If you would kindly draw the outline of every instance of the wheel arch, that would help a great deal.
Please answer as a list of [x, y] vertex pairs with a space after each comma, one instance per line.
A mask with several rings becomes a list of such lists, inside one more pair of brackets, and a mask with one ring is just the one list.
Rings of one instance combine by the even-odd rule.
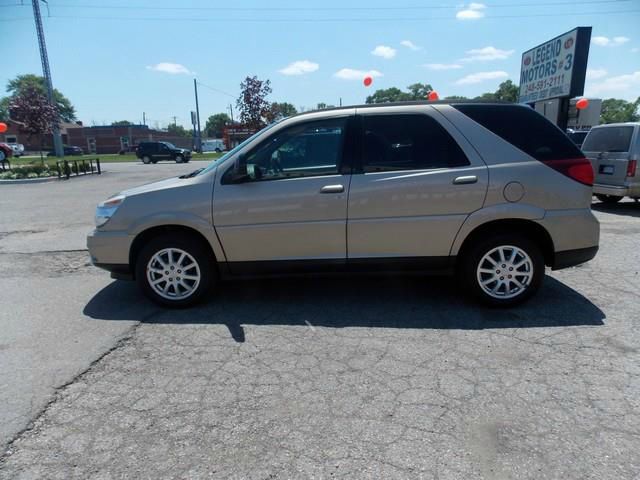
[[217, 271], [217, 257], [211, 244], [207, 237], [196, 229], [185, 225], [172, 224], [170, 225], [163, 225], [150, 227], [138, 233], [132, 243], [129, 252], [129, 263], [132, 272], [135, 272], [136, 261], [144, 245], [153, 238], [166, 234], [180, 234], [189, 236], [195, 238], [205, 246], [210, 255], [212, 268]]
[[459, 248], [457, 254], [458, 257], [463, 257], [472, 245], [481, 239], [490, 235], [494, 235], [502, 233], [519, 233], [536, 242], [541, 248], [546, 266], [552, 266], [554, 258], [554, 244], [551, 236], [545, 228], [534, 220], [517, 218], [491, 220], [476, 227], [466, 235]]

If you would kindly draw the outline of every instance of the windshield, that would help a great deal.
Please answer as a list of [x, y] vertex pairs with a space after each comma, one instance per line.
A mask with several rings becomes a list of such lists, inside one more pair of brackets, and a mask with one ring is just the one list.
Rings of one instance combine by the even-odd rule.
[[199, 173], [200, 175], [208, 173], [210, 171], [222, 162], [234, 155], [243, 148], [255, 138], [259, 135], [269, 130], [282, 121], [281, 120], [271, 124], [259, 131], [252, 135], [234, 148], [226, 153], [222, 156], [214, 160], [204, 169]]
[[631, 139], [633, 132], [633, 126], [624, 126], [620, 127], [608, 127], [592, 129], [586, 139], [582, 147], [582, 151], [601, 152], [625, 152], [629, 151]]

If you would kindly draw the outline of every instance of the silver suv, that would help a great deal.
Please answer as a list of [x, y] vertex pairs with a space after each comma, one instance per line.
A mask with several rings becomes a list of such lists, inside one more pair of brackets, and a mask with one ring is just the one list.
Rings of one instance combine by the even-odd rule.
[[638, 199], [640, 198], [640, 170], [638, 170], [638, 162], [640, 158], [640, 122], [633, 123], [617, 123], [593, 127], [585, 138], [582, 148], [586, 155], [592, 163], [595, 174], [595, 181], [593, 192], [598, 199], [606, 203], [616, 203], [626, 196]]
[[332, 109], [298, 115], [267, 127], [207, 167], [179, 177], [128, 190], [99, 204], [96, 214], [97, 229], [87, 238], [93, 264], [111, 271], [114, 278], [134, 278], [148, 297], [165, 306], [187, 306], [199, 300], [222, 278], [262, 275], [360, 271], [383, 272], [409, 271], [458, 274], [461, 290], [492, 306], [510, 306], [527, 299], [540, 288], [546, 265], [557, 270], [593, 259], [599, 246], [599, 224], [590, 210], [593, 176], [592, 166], [563, 132], [529, 107], [507, 104], [405, 103]]

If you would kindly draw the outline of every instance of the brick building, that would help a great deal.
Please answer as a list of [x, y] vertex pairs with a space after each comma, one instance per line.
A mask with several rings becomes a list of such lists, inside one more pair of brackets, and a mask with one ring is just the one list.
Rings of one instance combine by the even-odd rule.
[[[53, 140], [51, 134], [39, 135], [30, 136], [20, 130], [20, 124], [11, 120], [5, 121], [8, 127], [6, 132], [0, 134], [0, 142], [13, 143], [19, 143], [24, 145], [25, 151], [34, 152], [42, 150], [53, 150]], [[68, 129], [79, 127], [77, 123], [62, 122], [61, 127], [61, 133], [63, 144], [68, 145]]]
[[86, 126], [67, 129], [68, 144], [81, 147], [86, 153], [109, 154], [119, 153], [121, 151], [129, 151], [142, 141], [165, 141], [170, 142], [179, 147], [192, 149], [192, 138], [171, 135], [167, 132], [151, 129], [145, 125], [130, 125], [112, 126]]

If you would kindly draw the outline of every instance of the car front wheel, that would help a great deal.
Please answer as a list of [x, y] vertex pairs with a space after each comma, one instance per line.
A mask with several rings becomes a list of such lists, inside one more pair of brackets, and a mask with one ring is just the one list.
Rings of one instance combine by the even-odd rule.
[[200, 301], [210, 288], [213, 274], [210, 255], [205, 245], [196, 239], [177, 234], [168, 234], [153, 239], [141, 250], [136, 263], [136, 280], [143, 293], [155, 302], [164, 306], [180, 308], [190, 306]]
[[475, 245], [464, 255], [460, 272], [462, 276], [461, 280], [466, 287], [466, 291], [479, 301], [489, 306], [504, 307], [516, 305], [528, 299], [540, 288], [544, 275], [544, 259], [540, 247], [534, 242], [523, 236], [515, 234], [493, 235], [480, 241]]
[[183, 163], [184, 161], [184, 157], [181, 155], [177, 155], [175, 158], [176, 163]]

